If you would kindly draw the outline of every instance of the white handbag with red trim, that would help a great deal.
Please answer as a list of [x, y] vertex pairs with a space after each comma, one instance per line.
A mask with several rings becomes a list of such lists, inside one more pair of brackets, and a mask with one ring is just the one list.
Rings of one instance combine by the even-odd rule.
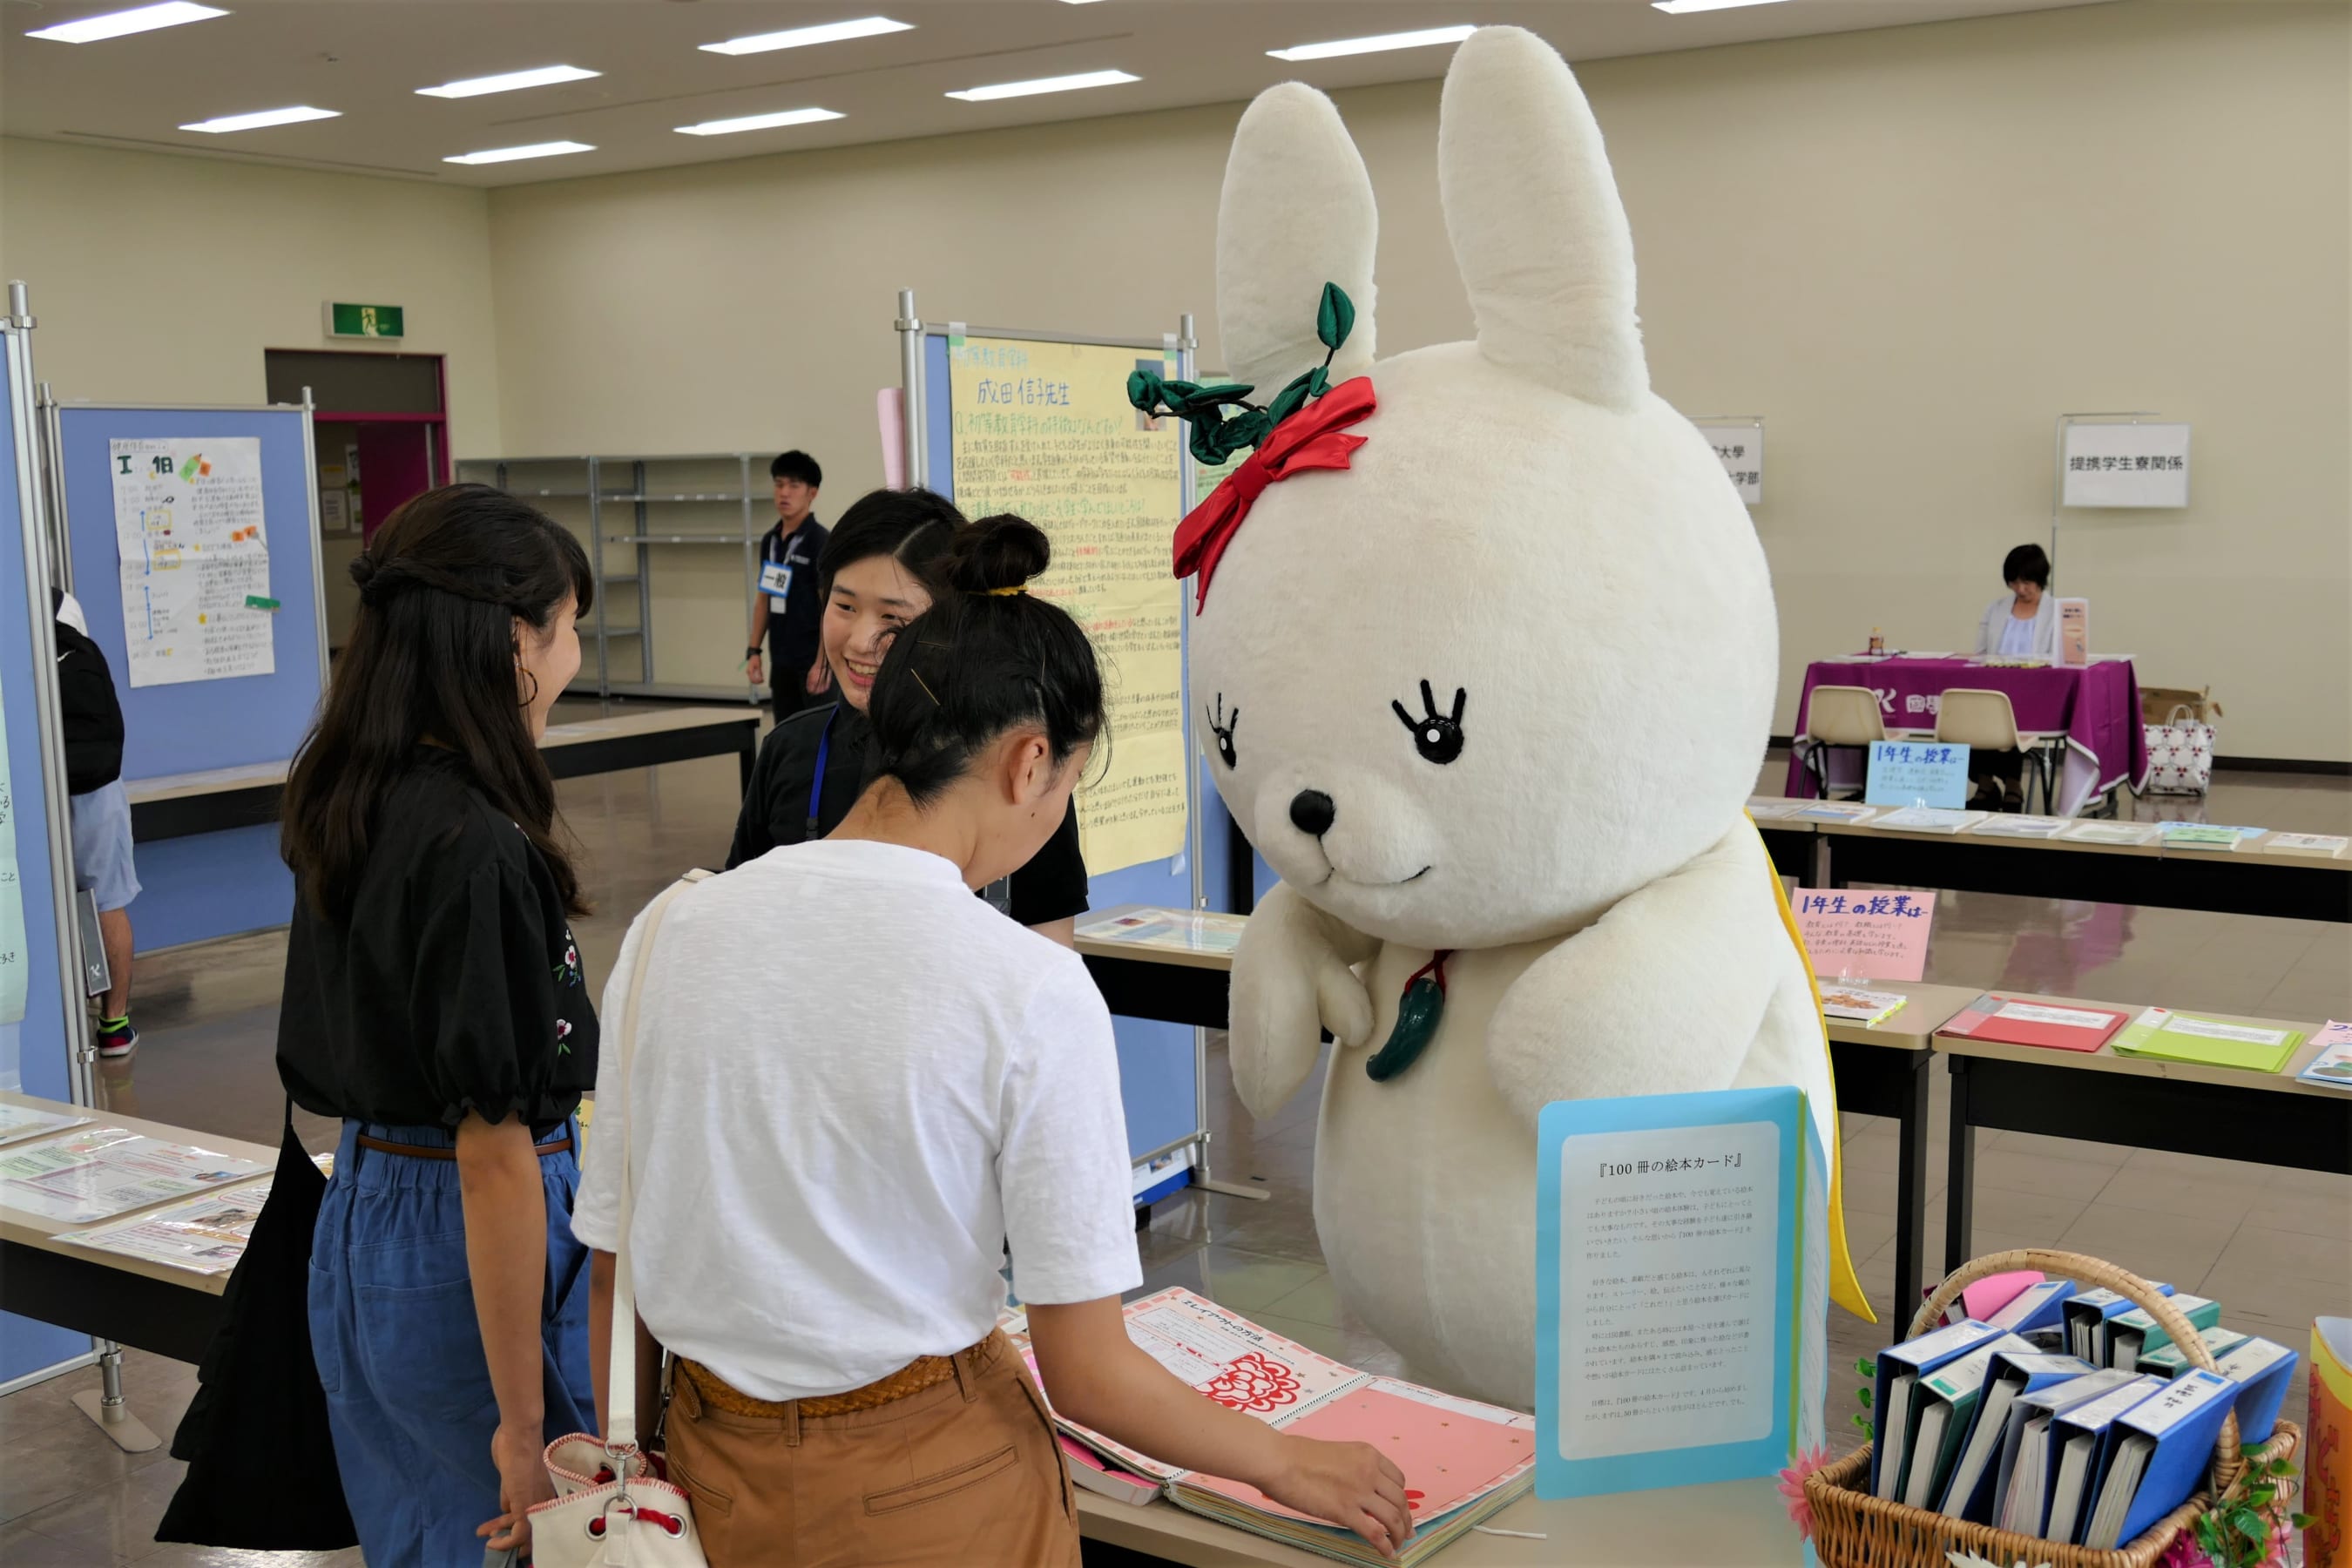
[[[636, 1320], [630, 1247], [635, 1186], [627, 1149], [624, 1146], [608, 1389], [613, 1404], [607, 1437], [574, 1433], [550, 1445], [544, 1458], [557, 1497], [530, 1510], [530, 1556], [535, 1568], [709, 1568], [687, 1492], [659, 1477], [655, 1463], [637, 1445], [635, 1401], [637, 1350]], [[647, 910], [619, 1031], [621, 1082], [628, 1083], [636, 1031], [637, 1008], [660, 921], [675, 894], [706, 874], [695, 872], [665, 890]]]
[[2150, 766], [2145, 793], [2202, 795], [2209, 793], [2217, 732], [2211, 723], [2194, 717], [2188, 706], [2174, 707], [2166, 723], [2144, 725], [2144, 736]]

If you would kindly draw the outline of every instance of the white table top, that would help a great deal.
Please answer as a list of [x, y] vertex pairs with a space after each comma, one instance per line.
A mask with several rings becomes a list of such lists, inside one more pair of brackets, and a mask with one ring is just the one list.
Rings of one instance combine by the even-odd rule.
[[[699, 728], [719, 723], [757, 723], [760, 711], [748, 706], [727, 708], [700, 706], [651, 709], [549, 727], [541, 742], [541, 750], [554, 750], [592, 742]], [[132, 805], [227, 792], [237, 789], [284, 784], [291, 760], [279, 760], [222, 769], [125, 780], [126, 795]]]
[[[63, 1221], [0, 1206], [0, 1239], [218, 1296], [225, 1292], [230, 1277], [226, 1272], [210, 1275], [58, 1240], [61, 1234], [109, 1225], [187, 1201], [194, 1194], [183, 1195], [96, 1221]], [[170, 1142], [190, 1144], [231, 1157], [258, 1162], [264, 1169], [255, 1176], [206, 1190], [216, 1194], [270, 1179], [280, 1154], [276, 1148], [13, 1092], [0, 1091], [0, 1103], [90, 1119], [86, 1125], [26, 1138], [5, 1147], [16, 1151], [96, 1127], [117, 1127]]]
[[[2320, 1054], [2319, 1024], [2237, 1016], [2203, 1009], [2174, 1009], [2224, 1023], [2301, 1031], [2306, 1037], [2278, 1072], [2263, 1073], [2248, 1069], [2116, 1054], [2112, 1039], [2095, 1052], [2082, 1052], [1936, 1035], [1933, 1048], [1948, 1055], [2012, 1061], [2039, 1066], [2217, 1085], [2285, 1094], [2344, 1100], [2347, 1090], [2297, 1080], [2297, 1076]], [[2147, 1005], [2036, 995], [1992, 987], [2002, 997], [2059, 1007], [2094, 1007], [2126, 1014], [2135, 1019]]]
[[[1965, 831], [1955, 834], [1889, 828], [1867, 818], [1853, 822], [1823, 822], [1790, 816], [1759, 818], [1756, 825], [1764, 831], [1813, 831], [1832, 836], [1870, 837], [2020, 847], [2082, 854], [2118, 855], [2174, 860], [2239, 860], [2251, 863], [2311, 867], [2352, 873], [2352, 845], [2340, 854], [2265, 850], [2264, 846], [2287, 830], [2272, 830], [2242, 841], [2234, 850], [2199, 849], [2184, 846], [2103, 844], [2064, 837], [2032, 838]], [[1790, 804], [1811, 805], [1815, 802], [1792, 800]]]
[[[1804, 1562], [1804, 1548], [1772, 1480], [1758, 1479], [1562, 1501], [1525, 1498], [1486, 1522], [1496, 1528], [1541, 1533], [1544, 1541], [1470, 1533], [1432, 1560], [1444, 1568], [1762, 1568]], [[1200, 1568], [1328, 1568], [1329, 1560], [1184, 1511], [1163, 1500], [1139, 1507], [1079, 1490], [1080, 1526], [1085, 1536]]]

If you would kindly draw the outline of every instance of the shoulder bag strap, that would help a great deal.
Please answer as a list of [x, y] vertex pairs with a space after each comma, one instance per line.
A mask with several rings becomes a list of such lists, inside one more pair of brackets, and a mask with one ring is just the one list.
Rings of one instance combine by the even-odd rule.
[[[630, 1145], [638, 1107], [633, 1101], [624, 1110], [620, 1209], [610, 1340], [608, 1444], [621, 1449], [637, 1442], [635, 1399], [637, 1345], [635, 1297], [632, 1272], [630, 1236], [634, 1215], [634, 1170]], [[627, 1093], [632, 1079], [639, 1006], [662, 919], [673, 900], [688, 887], [708, 879], [710, 873], [696, 869], [665, 889], [647, 908], [618, 1028], [620, 1082]]]

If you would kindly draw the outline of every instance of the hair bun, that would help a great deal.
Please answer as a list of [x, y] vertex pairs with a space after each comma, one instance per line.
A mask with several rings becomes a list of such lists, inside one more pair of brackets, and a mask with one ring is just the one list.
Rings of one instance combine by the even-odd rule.
[[959, 531], [950, 548], [946, 574], [949, 584], [963, 593], [973, 594], [1020, 588], [1045, 572], [1050, 562], [1052, 547], [1045, 532], [1025, 519], [1008, 513], [985, 518]]
[[364, 550], [353, 556], [348, 569], [350, 577], [360, 592], [362, 603], [370, 607], [377, 607], [383, 595], [380, 592], [372, 594], [370, 590], [380, 575], [382, 565], [372, 553]]

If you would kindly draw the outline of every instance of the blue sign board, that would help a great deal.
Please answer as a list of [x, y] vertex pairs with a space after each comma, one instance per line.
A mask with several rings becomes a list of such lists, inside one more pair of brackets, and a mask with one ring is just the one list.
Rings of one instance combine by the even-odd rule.
[[1871, 745], [1864, 801], [1870, 805], [1895, 807], [1924, 806], [1950, 809], [1963, 808], [1968, 794], [1970, 748], [1967, 744], [1941, 742], [1880, 741]]

